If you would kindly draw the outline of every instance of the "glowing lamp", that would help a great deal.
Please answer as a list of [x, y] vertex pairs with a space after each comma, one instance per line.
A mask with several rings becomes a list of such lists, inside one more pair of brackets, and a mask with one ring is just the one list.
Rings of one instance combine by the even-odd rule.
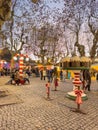
[[29, 59], [30, 58], [26, 57], [26, 61], [29, 61]]
[[17, 58], [15, 55], [13, 58], [16, 62]]

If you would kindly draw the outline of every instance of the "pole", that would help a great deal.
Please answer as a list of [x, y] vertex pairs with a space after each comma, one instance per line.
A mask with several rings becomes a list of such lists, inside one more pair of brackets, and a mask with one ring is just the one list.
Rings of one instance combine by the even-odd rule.
[[20, 78], [23, 78], [23, 73], [24, 61], [23, 63], [24, 57], [22, 56], [20, 56], [19, 61], [19, 72]]

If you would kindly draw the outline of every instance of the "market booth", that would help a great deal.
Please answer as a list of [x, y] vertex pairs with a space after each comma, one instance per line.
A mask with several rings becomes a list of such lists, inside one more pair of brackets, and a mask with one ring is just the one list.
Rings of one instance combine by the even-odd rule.
[[[82, 70], [86, 70], [90, 69], [91, 63], [92, 63], [90, 58], [83, 56], [84, 57], [74, 56], [72, 57], [67, 60], [65, 59], [67, 59], [65, 56], [65, 58], [61, 60], [62, 64], [60, 62], [60, 65], [62, 65], [62, 69], [65, 70], [66, 70], [67, 74], [67, 78], [69, 79], [73, 78], [72, 82], [73, 84], [73, 90], [67, 93], [66, 97], [71, 98], [69, 99], [75, 100], [76, 98], [76, 96], [74, 92], [74, 88], [77, 86], [76, 83], [80, 86], [80, 89], [82, 89], [82, 82], [80, 80], [80, 71]], [[86, 94], [84, 92], [82, 95], [82, 99], [85, 100], [87, 100], [88, 99]], [[78, 78], [78, 82], [77, 80]]]
[[80, 57], [76, 56], [72, 56], [74, 57], [71, 57], [70, 62], [70, 67], [79, 67], [80, 65]]
[[64, 58], [60, 61], [60, 67], [63, 67], [61, 68], [67, 72], [67, 78], [70, 79], [70, 78], [74, 78], [74, 70], [76, 70], [89, 69], [91, 65], [91, 63], [92, 63], [90, 58], [84, 56], [80, 57], [78, 56], [68, 57], [68, 56]]
[[60, 67], [63, 68], [70, 67], [70, 57], [67, 56], [61, 60], [60, 63]]
[[80, 59], [80, 66], [90, 67], [91, 66], [92, 60], [88, 57], [82, 56]]

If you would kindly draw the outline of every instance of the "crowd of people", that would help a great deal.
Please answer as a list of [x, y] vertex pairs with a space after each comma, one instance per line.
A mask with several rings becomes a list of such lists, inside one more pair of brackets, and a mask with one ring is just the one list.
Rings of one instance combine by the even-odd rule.
[[0, 76], [6, 76], [10, 75], [10, 69], [2, 67], [4, 68], [0, 69]]
[[[23, 70], [23, 74], [22, 78], [20, 78], [19, 71], [19, 69], [12, 69], [11, 71], [4, 68], [0, 71], [0, 75], [2, 76], [7, 75], [5, 76], [10, 76], [10, 80], [5, 84], [14, 84], [16, 85], [28, 83], [29, 85], [30, 83], [29, 77], [33, 72], [36, 77], [40, 77], [40, 80], [44, 80], [48, 79], [46, 80], [50, 82], [50, 83], [54, 82], [55, 90], [57, 90], [58, 82], [60, 79], [60, 81], [64, 81], [65, 82], [68, 77], [67, 78], [67, 74], [68, 76], [67, 71], [61, 69], [59, 72], [59, 74], [58, 76], [57, 71], [54, 70], [56, 69], [49, 69], [45, 68], [41, 69], [36, 68], [38, 69], [34, 69], [28, 70], [30, 69]], [[82, 82], [82, 88], [85, 92], [86, 90], [90, 91], [91, 90], [90, 85], [91, 87], [91, 72], [90, 74], [89, 70], [81, 70], [80, 73], [80, 79]], [[96, 71], [96, 81], [98, 81], [98, 74]], [[58, 79], [59, 76], [59, 80]]]
[[[59, 85], [59, 81], [64, 82], [66, 81], [67, 75], [66, 71], [61, 69], [62, 70], [57, 71], [56, 69], [48, 69], [44, 68], [44, 69], [39, 70], [39, 74], [40, 80], [44, 80], [45, 81], [46, 79], [47, 84], [52, 83], [54, 84], [54, 91], [57, 91], [57, 89]], [[50, 88], [50, 85], [49, 86]]]
[[30, 80], [29, 79], [30, 75], [30, 71], [28, 70], [23, 70], [23, 72], [22, 76], [20, 76], [19, 71], [19, 69], [13, 69], [10, 74], [10, 80], [5, 84], [11, 84], [16, 85], [25, 84], [27, 82], [29, 84], [30, 84]]
[[[52, 80], [54, 82], [54, 86], [55, 90], [57, 90], [58, 82], [60, 80], [60, 81], [66, 81], [67, 77], [67, 72], [61, 69], [59, 73], [59, 78], [60, 79], [58, 80], [58, 76], [54, 73], [54, 70], [48, 70], [44, 69], [46, 70], [41, 70], [40, 73], [40, 79], [42, 80], [46, 80], [47, 77], [47, 82], [48, 80], [51, 84]], [[83, 70], [81, 70], [80, 73], [80, 79], [82, 83], [82, 88], [81, 88], [85, 93], [88, 89], [88, 91], [91, 91], [91, 74], [89, 70], [87, 69]], [[98, 81], [98, 74], [97, 71], [95, 77], [96, 75], [96, 81]]]

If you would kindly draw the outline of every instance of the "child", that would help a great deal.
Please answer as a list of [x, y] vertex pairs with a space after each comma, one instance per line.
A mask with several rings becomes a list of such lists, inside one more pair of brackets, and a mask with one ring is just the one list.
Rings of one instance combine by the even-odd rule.
[[55, 91], [57, 91], [58, 83], [58, 78], [56, 77], [55, 76], [54, 81]]

